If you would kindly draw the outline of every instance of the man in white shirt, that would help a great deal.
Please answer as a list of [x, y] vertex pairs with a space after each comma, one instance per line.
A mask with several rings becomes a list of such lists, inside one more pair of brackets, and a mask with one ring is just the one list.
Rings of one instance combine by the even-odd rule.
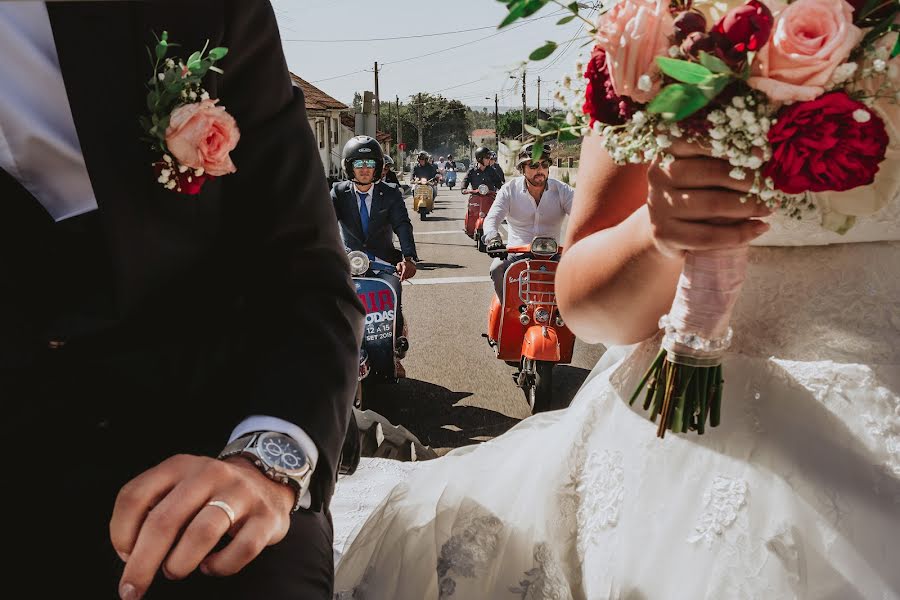
[[[566, 215], [570, 214], [575, 190], [561, 181], [549, 178], [550, 156], [550, 146], [544, 145], [542, 158], [536, 162], [532, 160], [533, 144], [526, 144], [518, 155], [517, 168], [522, 175], [507, 182], [500, 190], [484, 221], [484, 239], [489, 251], [500, 249], [505, 246], [499, 234], [499, 226], [505, 218], [509, 232], [506, 246], [528, 246], [535, 237], [546, 236], [559, 240], [563, 221]], [[503, 298], [503, 276], [508, 266], [520, 259], [522, 254], [511, 254], [505, 259], [495, 258], [489, 271], [498, 297]]]

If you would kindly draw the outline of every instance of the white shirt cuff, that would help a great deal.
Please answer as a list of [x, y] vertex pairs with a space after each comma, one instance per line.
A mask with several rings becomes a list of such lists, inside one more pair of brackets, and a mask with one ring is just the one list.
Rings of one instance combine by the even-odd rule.
[[[314, 472], [318, 457], [318, 450], [314, 442], [303, 429], [287, 421], [274, 417], [262, 415], [251, 415], [240, 423], [233, 431], [229, 439], [229, 443], [252, 432], [261, 431], [271, 431], [285, 434], [295, 439], [307, 455]], [[311, 493], [307, 490], [301, 500], [300, 507], [309, 508], [311, 504]]]

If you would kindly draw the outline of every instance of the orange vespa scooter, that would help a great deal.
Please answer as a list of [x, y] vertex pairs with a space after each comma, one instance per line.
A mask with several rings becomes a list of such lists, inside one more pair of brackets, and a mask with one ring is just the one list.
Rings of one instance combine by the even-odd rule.
[[[469, 191], [470, 196], [467, 205], [467, 210], [464, 221], [464, 228], [466, 235], [475, 240], [479, 252], [486, 252], [486, 245], [483, 239], [484, 231], [483, 232], [484, 220], [496, 197], [496, 191], [490, 190], [489, 186], [485, 184], [481, 184], [477, 189]], [[462, 193], [467, 193], [466, 189]]]
[[552, 396], [552, 374], [554, 365], [570, 363], [574, 352], [575, 335], [567, 328], [557, 306], [555, 288], [555, 274], [562, 249], [554, 238], [537, 236], [529, 246], [509, 247], [489, 255], [504, 257], [509, 254], [523, 254], [522, 259], [509, 266], [504, 275], [504, 291], [502, 299], [494, 297], [489, 311], [487, 340], [499, 359], [519, 368], [513, 377], [515, 383], [523, 389], [533, 413], [555, 409]]

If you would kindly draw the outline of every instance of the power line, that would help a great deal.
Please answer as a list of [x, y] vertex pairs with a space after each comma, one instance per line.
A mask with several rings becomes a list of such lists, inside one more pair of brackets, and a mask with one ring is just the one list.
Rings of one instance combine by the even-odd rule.
[[490, 29], [496, 29], [495, 26], [482, 27], [443, 32], [439, 32], [427, 34], [378, 38], [338, 39], [310, 39], [282, 38], [282, 41], [291, 42], [316, 43], [346, 43], [365, 42], [388, 41], [424, 38], [465, 33]]
[[317, 83], [345, 77], [361, 73], [372, 72], [372, 71], [367, 69], [358, 70], [353, 72], [321, 79], [311, 81], [310, 83]]

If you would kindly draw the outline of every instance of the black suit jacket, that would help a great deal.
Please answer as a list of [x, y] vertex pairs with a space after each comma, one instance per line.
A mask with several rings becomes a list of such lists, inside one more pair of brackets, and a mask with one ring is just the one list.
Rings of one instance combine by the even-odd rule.
[[[354, 250], [369, 252], [396, 265], [404, 256], [418, 260], [413, 234], [413, 229], [402, 194], [397, 187], [378, 181], [372, 188], [373, 197], [367, 237], [363, 235], [358, 200], [349, 181], [344, 181], [332, 185], [331, 197], [345, 247]], [[393, 233], [396, 233], [401, 245], [401, 253], [396, 250], [393, 243]]]
[[[0, 178], [0, 195], [7, 201], [0, 218], [0, 396], [6, 411], [21, 394], [23, 404], [43, 373], [77, 373], [66, 390], [79, 399], [77, 415], [115, 416], [112, 422], [134, 428], [132, 452], [144, 440], [160, 440], [170, 454], [201, 449], [214, 452], [226, 443], [230, 428], [249, 415], [269, 415], [295, 423], [308, 433], [320, 451], [312, 488], [314, 509], [329, 501], [355, 389], [363, 311], [354, 292], [301, 92], [291, 85], [271, 5], [264, 0], [169, 0], [149, 2], [85, 2], [47, 3], [68, 98], [99, 210], [74, 220], [53, 223], [42, 207], [4, 172]], [[225, 75], [210, 74], [203, 83], [237, 121], [242, 137], [232, 156], [238, 172], [208, 182], [197, 197], [166, 191], [157, 181], [150, 164], [159, 158], [149, 150], [137, 121], [146, 111], [146, 82], [153, 74], [146, 49], [164, 29], [181, 46], [169, 54], [181, 56], [204, 47], [227, 46], [230, 54], [219, 63]], [[202, 395], [191, 388], [217, 354], [233, 379], [200, 407]], [[63, 418], [54, 406], [33, 408], [47, 423]], [[102, 359], [102, 376], [84, 382], [80, 378]], [[176, 428], [187, 420], [182, 439], [159, 427], [160, 421]], [[103, 406], [96, 389], [117, 381], [109, 393]], [[145, 387], [165, 391], [138, 402]], [[67, 342], [60, 350], [47, 352], [48, 342]], [[193, 441], [191, 447], [177, 446], [183, 438]], [[157, 381], [178, 381], [167, 389]]]

